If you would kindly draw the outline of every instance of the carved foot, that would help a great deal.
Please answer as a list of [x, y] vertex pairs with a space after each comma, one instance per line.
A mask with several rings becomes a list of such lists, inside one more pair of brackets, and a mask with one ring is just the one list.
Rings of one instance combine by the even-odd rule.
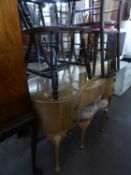
[[82, 143], [80, 146], [81, 151], [82, 150], [86, 148], [85, 147]]
[[57, 173], [61, 172], [61, 166], [60, 165], [56, 165], [55, 170]]

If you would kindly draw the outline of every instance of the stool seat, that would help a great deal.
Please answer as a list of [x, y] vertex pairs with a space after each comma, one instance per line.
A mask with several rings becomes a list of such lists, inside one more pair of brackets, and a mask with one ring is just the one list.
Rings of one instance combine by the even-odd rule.
[[101, 96], [100, 98], [89, 105], [83, 108], [80, 113], [81, 114], [80, 117], [80, 121], [86, 120], [90, 120], [90, 122], [93, 118], [96, 112], [104, 109], [107, 107], [108, 107], [109, 102], [108, 101], [105, 97], [105, 99], [101, 99]]

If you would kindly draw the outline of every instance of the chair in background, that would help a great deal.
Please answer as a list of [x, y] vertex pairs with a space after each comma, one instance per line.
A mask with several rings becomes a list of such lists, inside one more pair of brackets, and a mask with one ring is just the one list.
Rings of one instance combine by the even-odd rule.
[[[18, 0], [18, 8], [20, 13], [22, 30], [23, 33], [29, 35], [29, 40], [27, 48], [26, 56], [26, 60], [28, 60], [31, 54], [31, 49], [34, 44], [35, 48], [35, 58], [38, 64], [33, 64], [29, 64], [28, 71], [34, 74], [48, 78], [52, 79], [52, 86], [54, 99], [58, 99], [58, 77], [57, 72], [67, 65], [72, 64], [78, 64], [76, 60], [72, 63], [72, 58], [76, 59], [74, 43], [74, 34], [79, 32], [77, 27], [72, 27], [72, 23], [74, 19], [74, 15], [75, 7], [76, 0], [64, 1], [58, 2], [60, 1], [44, 1], [44, 3], [38, 1]], [[85, 59], [87, 63], [86, 65], [89, 78], [91, 77], [90, 72], [90, 67], [89, 62]], [[88, 54], [84, 51], [84, 58]], [[37, 69], [36, 66], [37, 65]]]
[[[120, 27], [120, 17], [121, 5], [122, 1], [120, 0], [113, 0], [110, 2], [106, 0], [90, 0], [90, 5], [88, 9], [84, 9], [76, 10], [74, 25], [77, 26], [81, 26], [88, 29], [88, 40], [87, 42], [89, 46], [88, 47], [92, 51], [91, 56], [91, 60], [94, 60], [93, 67], [93, 73], [95, 74], [97, 55], [98, 57], [98, 52], [99, 50], [101, 69], [101, 76], [104, 77], [113, 75], [118, 69], [119, 71], [119, 47]], [[114, 4], [115, 8], [113, 8], [113, 5], [109, 10], [108, 7], [107, 3], [111, 4]], [[105, 63], [107, 64], [108, 70], [106, 73], [105, 67]], [[83, 16], [84, 17], [80, 19], [82, 20], [79, 20], [79, 16]], [[108, 54], [108, 59], [107, 57]]]

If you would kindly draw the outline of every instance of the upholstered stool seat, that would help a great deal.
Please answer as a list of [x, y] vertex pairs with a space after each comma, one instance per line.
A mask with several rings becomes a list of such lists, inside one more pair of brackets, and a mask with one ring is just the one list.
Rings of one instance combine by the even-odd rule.
[[99, 99], [97, 100], [91, 104], [87, 106], [81, 110], [80, 121], [83, 120], [91, 120], [96, 112], [99, 110], [101, 110], [105, 109], [108, 105], [108, 100], [106, 99]]

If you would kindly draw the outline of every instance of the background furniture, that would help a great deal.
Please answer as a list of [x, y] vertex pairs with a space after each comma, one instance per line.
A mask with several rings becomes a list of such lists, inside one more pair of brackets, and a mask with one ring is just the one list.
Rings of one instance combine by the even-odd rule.
[[[16, 0], [1, 0], [0, 3], [0, 83], [1, 81], [0, 90], [0, 141], [2, 141], [6, 138], [19, 130], [24, 126], [35, 126], [36, 124], [34, 121], [32, 107], [28, 90], [27, 82], [26, 67], [25, 67], [23, 51], [21, 39], [19, 19], [17, 8], [17, 4]], [[35, 134], [35, 130], [32, 130], [32, 160], [34, 173], [36, 169], [35, 164], [35, 146], [33, 138], [34, 138]]]
[[[22, 32], [29, 36], [29, 41], [27, 47], [26, 57], [27, 63], [31, 55], [31, 51], [33, 44], [35, 49], [35, 64], [28, 64], [28, 71], [34, 74], [51, 79], [52, 85], [52, 92], [54, 99], [58, 99], [58, 71], [62, 69], [64, 66], [68, 66], [70, 64], [79, 64], [79, 62], [76, 63], [76, 59], [73, 63], [71, 59], [76, 58], [75, 51], [75, 45], [78, 45], [74, 41], [74, 35], [79, 32], [80, 34], [79, 28], [75, 27], [72, 27], [74, 13], [76, 0], [65, 1], [61, 1], [61, 3], [57, 3], [54, 1], [44, 1], [44, 4], [40, 1], [32, 1], [18, 0], [18, 7], [21, 19]], [[87, 54], [86, 50], [83, 42], [82, 49], [84, 55], [84, 59], [88, 77], [91, 78], [91, 72]], [[39, 19], [35, 20], [39, 15]], [[36, 8], [36, 11], [33, 10]]]
[[[77, 26], [82, 26], [88, 28], [89, 31], [88, 34], [87, 42], [90, 48], [94, 54], [90, 54], [90, 59], [93, 60], [94, 64], [93, 69], [94, 67], [93, 73], [95, 73], [95, 68], [98, 54], [99, 52], [100, 57], [101, 71], [101, 75], [102, 77], [111, 76], [116, 73], [117, 70], [119, 70], [119, 47], [120, 23], [120, 17], [121, 5], [122, 1], [120, 0], [115, 0], [113, 1], [114, 5], [110, 8], [109, 9], [107, 5], [108, 1], [104, 0], [90, 0], [89, 7], [88, 9], [84, 9], [76, 10], [76, 19], [74, 25]], [[106, 73], [105, 68], [105, 64], [109, 65], [108, 66], [108, 73]], [[116, 41], [117, 45], [113, 45], [113, 41], [115, 43]], [[80, 17], [82, 16], [81, 20], [79, 20], [79, 15]], [[111, 48], [112, 52], [109, 51]], [[110, 40], [109, 42], [107, 41]]]

